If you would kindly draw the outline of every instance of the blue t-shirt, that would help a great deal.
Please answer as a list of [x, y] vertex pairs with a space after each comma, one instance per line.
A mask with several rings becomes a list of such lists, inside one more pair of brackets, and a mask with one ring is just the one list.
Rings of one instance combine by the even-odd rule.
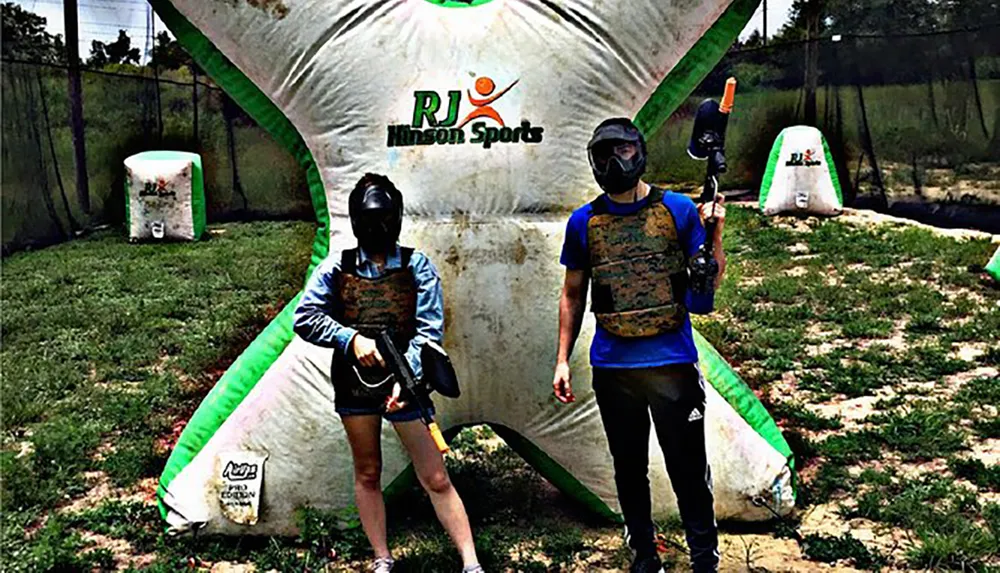
[[[682, 325], [678, 330], [648, 337], [626, 338], [613, 335], [598, 324], [590, 349], [590, 359], [592, 367], [617, 368], [645, 368], [682, 363], [697, 363], [698, 356], [692, 333], [690, 319], [686, 316]], [[686, 196], [667, 191], [663, 195], [663, 203], [671, 212], [675, 221], [679, 240], [687, 256], [695, 254], [705, 241], [706, 234], [694, 202]], [[593, 213], [593, 206], [589, 203], [574, 211], [568, 222], [560, 262], [570, 270], [586, 270], [590, 267], [587, 239], [588, 222]], [[602, 195], [597, 200], [605, 202], [609, 213], [623, 215], [634, 213], [648, 204], [650, 195], [638, 202], [626, 204], [617, 203]], [[712, 307], [712, 295], [693, 296], [689, 289], [684, 299], [689, 311], [701, 314], [709, 312]]]

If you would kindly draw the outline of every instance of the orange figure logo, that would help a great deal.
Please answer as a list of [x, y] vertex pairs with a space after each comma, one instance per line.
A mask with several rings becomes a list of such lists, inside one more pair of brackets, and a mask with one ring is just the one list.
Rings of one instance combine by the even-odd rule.
[[516, 80], [506, 88], [493, 95], [496, 86], [492, 79], [484, 76], [477, 79], [475, 83], [475, 89], [484, 99], [480, 99], [472, 96], [471, 92], [467, 91], [469, 102], [477, 108], [469, 113], [463, 121], [458, 126], [459, 129], [473, 119], [484, 117], [490, 118], [498, 122], [501, 127], [505, 126], [501, 117], [490, 105], [506, 93], [520, 81]]

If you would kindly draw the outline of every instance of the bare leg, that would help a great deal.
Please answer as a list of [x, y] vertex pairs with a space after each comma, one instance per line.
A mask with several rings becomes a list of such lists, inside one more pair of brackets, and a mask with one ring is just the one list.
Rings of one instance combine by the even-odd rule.
[[385, 510], [381, 486], [381, 450], [380, 445], [381, 417], [377, 415], [355, 415], [341, 417], [351, 448], [354, 465], [354, 479], [355, 500], [363, 528], [374, 550], [376, 558], [386, 558], [390, 557], [387, 541]]
[[425, 425], [420, 420], [394, 423], [395, 428], [408, 452], [414, 465], [418, 479], [430, 498], [438, 518], [446, 530], [459, 551], [465, 566], [477, 564], [478, 560], [468, 519], [463, 503], [448, 476], [443, 459]]

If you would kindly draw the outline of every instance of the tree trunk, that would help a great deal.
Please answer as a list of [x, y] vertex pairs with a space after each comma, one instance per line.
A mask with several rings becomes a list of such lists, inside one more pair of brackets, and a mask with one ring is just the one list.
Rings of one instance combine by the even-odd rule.
[[198, 138], [198, 71], [196, 65], [192, 64], [191, 69], [193, 79], [192, 88], [192, 99], [193, 121], [193, 140], [197, 146]]
[[66, 37], [66, 45], [69, 68], [69, 96], [71, 108], [71, 128], [73, 137], [75, 156], [75, 165], [77, 196], [80, 209], [87, 215], [91, 213], [89, 193], [89, 185], [87, 173], [83, 114], [82, 105], [82, 91], [80, 69], [77, 0], [64, 0], [64, 21]]
[[[158, 70], [158, 64], [155, 60], [151, 62], [154, 74], [156, 103], [157, 109], [157, 145], [162, 147], [163, 131], [163, 120], [161, 94], [161, 89]], [[151, 38], [154, 46], [155, 46], [156, 31], [155, 24], [156, 17], [150, 13]]]
[[46, 130], [46, 136], [49, 142], [49, 148], [55, 175], [58, 184], [63, 206], [66, 212], [70, 227], [71, 232], [76, 233], [80, 230], [80, 228], [74, 217], [68, 201], [62, 180], [55, 148], [47, 106], [47, 96], [40, 73], [36, 68], [36, 77], [39, 94], [39, 98], [41, 103]]
[[935, 128], [939, 128], [939, 122], [937, 114], [935, 97], [934, 93], [933, 76], [929, 74], [926, 79], [926, 83], [928, 96], [928, 102], [931, 114], [931, 117]]
[[237, 162], [237, 155], [235, 137], [235, 129], [233, 123], [236, 115], [235, 104], [227, 94], [222, 93], [223, 103], [223, 112], [227, 136], [230, 162], [232, 170], [232, 181], [233, 191], [241, 197], [243, 214], [245, 216], [248, 209], [248, 200], [241, 183], [238, 171]]
[[986, 125], [982, 101], [978, 86], [978, 80], [976, 68], [976, 64], [974, 56], [970, 53], [967, 59], [967, 63], [969, 70], [970, 79], [980, 125], [984, 138], [989, 139], [989, 133]]
[[824, 0], [810, 0], [808, 5], [807, 24], [807, 41], [805, 45], [805, 82], [804, 123], [811, 126], [817, 127], [817, 100], [816, 95], [819, 71], [820, 24], [824, 10]]
[[767, 45], [767, 0], [763, 0], [763, 17], [762, 36], [763, 46], [766, 47]]
[[863, 89], [859, 80], [856, 84], [857, 95], [859, 104], [862, 134], [862, 143], [866, 152], [869, 157], [874, 183], [880, 192], [883, 204], [883, 208], [887, 209], [889, 205], [887, 195], [882, 178], [874, 148], [868, 121]]

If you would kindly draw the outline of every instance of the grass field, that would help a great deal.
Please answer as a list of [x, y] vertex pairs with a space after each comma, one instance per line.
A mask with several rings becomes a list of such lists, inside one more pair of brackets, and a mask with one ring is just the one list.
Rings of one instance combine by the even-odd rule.
[[[726, 239], [730, 265], [715, 314], [697, 325], [766, 402], [796, 451], [801, 474], [799, 509], [789, 521], [755, 526], [722, 524], [725, 570], [809, 570], [830, 562], [841, 568], [901, 570], [950, 569], [983, 571], [1000, 566], [1000, 385], [997, 368], [1000, 363], [1000, 290], [966, 267], [984, 264], [995, 247], [985, 240], [959, 241], [909, 226], [860, 226], [840, 220], [763, 218], [749, 208], [732, 208]], [[303, 512], [299, 539], [178, 539], [165, 536], [153, 497], [156, 477], [189, 414], [236, 355], [301, 286], [313, 229], [307, 224], [252, 223], [216, 227], [205, 243], [137, 246], [110, 232], [3, 260], [2, 317], [3, 424], [0, 558], [8, 571], [62, 571], [140, 568], [163, 572], [181, 569], [312, 571], [359, 570], [370, 553], [354, 515]], [[537, 475], [490, 431], [481, 426], [459, 434], [448, 466], [469, 510], [481, 557], [488, 570], [549, 571], [619, 570], [629, 564], [618, 527], [581, 510]], [[443, 571], [459, 564], [423, 493], [415, 488], [389, 509], [390, 532], [404, 571]], [[683, 540], [676, 523], [662, 523], [664, 559], [673, 565], [684, 565]]]

